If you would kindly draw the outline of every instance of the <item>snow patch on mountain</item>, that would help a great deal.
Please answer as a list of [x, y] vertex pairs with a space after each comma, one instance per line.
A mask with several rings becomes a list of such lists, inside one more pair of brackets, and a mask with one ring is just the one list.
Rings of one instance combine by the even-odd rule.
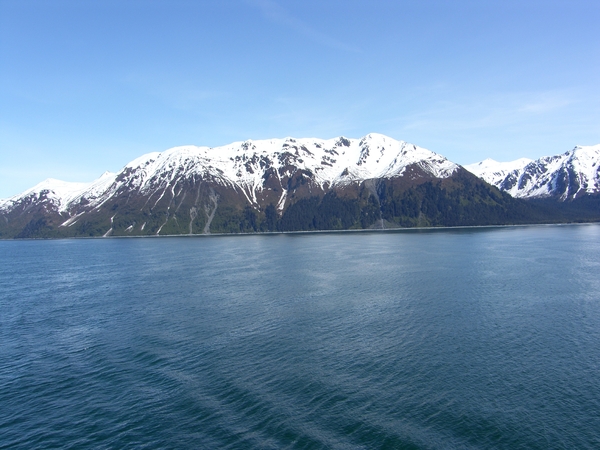
[[459, 167], [442, 156], [420, 147], [377, 134], [370, 134], [361, 139], [347, 139], [342, 137], [328, 140], [292, 138], [237, 142], [221, 147], [214, 148], [187, 146], [170, 149], [136, 164], [144, 174], [139, 180], [140, 190], [146, 189], [150, 181], [155, 180], [157, 175], [169, 173], [173, 177], [199, 173], [220, 179], [225, 183], [243, 187], [252, 192], [261, 189], [266, 171], [273, 169], [278, 177], [291, 176], [298, 168], [312, 174], [318, 185], [341, 185], [373, 178], [388, 178], [401, 175], [407, 166], [418, 163], [425, 172], [442, 179], [449, 176]]

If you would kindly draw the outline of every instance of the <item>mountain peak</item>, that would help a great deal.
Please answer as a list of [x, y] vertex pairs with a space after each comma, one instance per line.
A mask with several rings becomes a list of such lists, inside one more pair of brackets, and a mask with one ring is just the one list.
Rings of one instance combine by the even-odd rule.
[[556, 197], [562, 200], [572, 199], [582, 195], [600, 192], [600, 144], [591, 146], [578, 146], [560, 155], [540, 158], [534, 161], [524, 158], [507, 163], [497, 163], [489, 159], [482, 162], [464, 166], [468, 170], [488, 182], [509, 193], [514, 197], [528, 198], [543, 197]]

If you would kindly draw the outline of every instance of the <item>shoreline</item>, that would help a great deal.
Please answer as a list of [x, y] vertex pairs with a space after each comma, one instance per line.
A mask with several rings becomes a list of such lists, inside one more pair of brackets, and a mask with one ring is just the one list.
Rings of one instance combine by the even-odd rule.
[[288, 231], [275, 231], [244, 233], [223, 233], [189, 234], [147, 235], [115, 236], [82, 236], [60, 237], [38, 238], [0, 238], [0, 241], [35, 241], [79, 239], [119, 239], [156, 238], [195, 238], [257, 236], [294, 235], [319, 234], [350, 233], [385, 233], [424, 232], [458, 230], [490, 229], [499, 228], [532, 227], [567, 226], [578, 226], [600, 224], [600, 222], [563, 222], [559, 223], [542, 223], [520, 224], [496, 225], [475, 225], [451, 226], [429, 227], [413, 227], [355, 229], [333, 230], [310, 230]]

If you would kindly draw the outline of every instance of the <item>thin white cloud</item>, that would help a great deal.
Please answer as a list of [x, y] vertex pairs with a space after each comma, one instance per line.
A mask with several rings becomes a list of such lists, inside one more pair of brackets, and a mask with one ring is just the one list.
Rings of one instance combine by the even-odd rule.
[[313, 28], [303, 21], [293, 16], [282, 6], [278, 3], [272, 0], [247, 0], [248, 3], [259, 9], [265, 18], [273, 23], [287, 27], [304, 36], [312, 41], [335, 50], [340, 50], [353, 53], [361, 53], [360, 49], [348, 45], [332, 37]]
[[[589, 108], [594, 95], [580, 88], [568, 88], [542, 91], [500, 92], [485, 94], [477, 93], [455, 97], [450, 90], [436, 91], [437, 101], [426, 101], [421, 105], [407, 102], [405, 111], [395, 116], [382, 119], [381, 125], [386, 134], [413, 142], [438, 152], [458, 163], [471, 163], [490, 157], [499, 161], [508, 161], [523, 157], [536, 158], [562, 152], [581, 142], [594, 143], [598, 140], [589, 131], [597, 118], [599, 109], [594, 110]], [[590, 112], [583, 120], [577, 113], [582, 109]]]
[[171, 108], [182, 110], [187, 110], [196, 108], [200, 106], [204, 106], [218, 99], [230, 98], [232, 94], [230, 92], [213, 89], [203, 89], [190, 86], [183, 86], [174, 82], [165, 82], [164, 79], [140, 73], [130, 73], [120, 79], [122, 83], [151, 97], [158, 99]]
[[438, 131], [449, 130], [474, 130], [513, 125], [536, 117], [555, 112], [578, 103], [578, 97], [571, 92], [563, 91], [549, 91], [545, 92], [538, 92], [499, 94], [467, 99], [460, 101], [438, 101], [434, 107], [395, 117], [387, 121], [389, 123], [393, 122], [401, 124], [401, 130], [434, 130]]
[[573, 100], [560, 93], [543, 93], [535, 99], [521, 106], [519, 110], [521, 112], [527, 113], [540, 114], [556, 110], [568, 106], [574, 102]]

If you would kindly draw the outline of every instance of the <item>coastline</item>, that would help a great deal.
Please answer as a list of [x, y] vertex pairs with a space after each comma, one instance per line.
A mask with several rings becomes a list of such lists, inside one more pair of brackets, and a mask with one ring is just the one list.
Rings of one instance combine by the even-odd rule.
[[526, 227], [579, 226], [600, 224], [600, 222], [593, 222], [571, 222], [549, 223], [514, 224], [496, 225], [470, 225], [456, 226], [388, 228], [351, 229], [337, 230], [315, 230], [293, 231], [252, 232], [246, 233], [214, 233], [192, 234], [145, 235], [117, 236], [83, 236], [61, 237], [37, 238], [0, 238], [0, 241], [34, 241], [84, 239], [128, 239], [149, 238], [153, 239], [158, 238], [195, 238], [257, 236], [294, 235], [319, 234], [356, 233], [394, 233], [417, 232], [438, 232], [456, 230], [464, 230], [513, 228], [518, 227], [522, 228]]

